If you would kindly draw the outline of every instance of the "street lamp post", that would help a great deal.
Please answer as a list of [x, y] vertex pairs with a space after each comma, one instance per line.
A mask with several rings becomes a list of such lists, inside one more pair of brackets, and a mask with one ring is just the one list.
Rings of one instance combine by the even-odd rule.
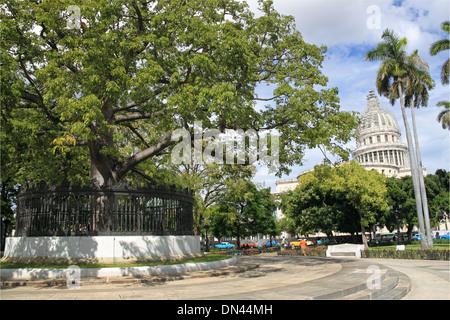
[[391, 210], [394, 210], [395, 215], [396, 219], [397, 229], [397, 245], [401, 244], [400, 243], [400, 231], [399, 214], [399, 210], [401, 210], [402, 206], [402, 204], [398, 204], [397, 208], [396, 206], [395, 208], [393, 204], [390, 204], [389, 206]]
[[210, 218], [206, 219], [203, 221], [207, 223], [204, 224], [205, 232], [205, 243], [206, 249], [205, 247], [205, 252], [210, 252], [209, 247], [209, 240], [208, 231], [210, 227], [210, 222], [211, 222]]

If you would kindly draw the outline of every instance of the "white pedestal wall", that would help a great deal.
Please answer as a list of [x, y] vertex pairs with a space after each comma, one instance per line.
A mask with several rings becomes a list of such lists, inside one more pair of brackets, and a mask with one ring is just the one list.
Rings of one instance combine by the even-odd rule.
[[78, 237], [12, 237], [6, 238], [6, 243], [4, 255], [6, 259], [18, 260], [22, 259], [27, 260], [68, 260], [72, 261], [81, 260], [108, 263], [135, 260], [175, 260], [202, 255], [200, 249], [200, 240], [198, 236], [106, 236]]

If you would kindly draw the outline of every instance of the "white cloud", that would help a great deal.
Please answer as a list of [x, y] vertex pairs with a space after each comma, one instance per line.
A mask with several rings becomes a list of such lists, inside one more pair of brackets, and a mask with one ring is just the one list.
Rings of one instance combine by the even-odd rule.
[[[436, 87], [430, 91], [429, 107], [416, 110], [416, 119], [423, 164], [427, 167], [429, 173], [434, 173], [436, 169], [443, 168], [450, 172], [449, 156], [450, 154], [449, 131], [442, 129], [436, 118], [440, 110], [436, 105], [438, 101], [449, 100], [449, 86], [443, 86], [440, 82], [440, 71], [443, 63], [448, 57], [448, 52], [433, 56], [429, 56], [429, 48], [434, 41], [444, 38], [446, 35], [440, 28], [442, 21], [449, 20], [450, 4], [448, 0], [400, 0], [393, 1], [375, 0], [274, 0], [274, 8], [282, 14], [295, 16], [297, 29], [301, 32], [305, 41], [319, 45], [326, 45], [328, 49], [327, 56], [323, 64], [323, 72], [329, 79], [328, 87], [338, 87], [341, 101], [341, 109], [363, 112], [366, 106], [366, 96], [369, 90], [375, 90], [375, 78], [380, 63], [374, 62], [362, 61], [366, 52], [374, 47], [381, 39], [382, 32], [387, 28], [394, 30], [398, 36], [408, 38], [408, 52], [418, 49], [419, 54], [429, 65], [431, 75], [436, 83]], [[316, 150], [307, 151], [305, 166], [293, 168], [292, 174], [282, 178], [293, 178], [300, 172], [311, 168], [323, 160], [322, 154]], [[402, 140], [406, 143], [402, 118], [399, 105], [391, 106], [387, 98], [379, 97], [381, 105], [393, 112], [402, 133]], [[367, 23], [374, 13], [367, 8], [374, 5], [380, 7], [380, 28], [369, 28]], [[256, 10], [256, 0], [249, 0], [250, 8]], [[264, 176], [268, 185], [268, 177]]]

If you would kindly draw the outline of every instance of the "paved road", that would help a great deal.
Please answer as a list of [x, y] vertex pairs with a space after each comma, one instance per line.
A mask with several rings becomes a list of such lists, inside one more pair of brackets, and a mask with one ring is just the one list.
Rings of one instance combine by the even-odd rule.
[[258, 256], [256, 257], [239, 257], [238, 262], [240, 266], [256, 264], [261, 266], [242, 273], [233, 273], [225, 275], [212, 277], [189, 277], [182, 280], [147, 283], [109, 283], [81, 285], [78, 289], [69, 289], [65, 287], [43, 287], [27, 286], [1, 289], [0, 294], [1, 300], [13, 300], [17, 299], [34, 300], [91, 300], [128, 299], [139, 300], [143, 299], [158, 300], [244, 300], [248, 299], [269, 300], [309, 299], [299, 291], [303, 283], [316, 279], [332, 276], [339, 273], [345, 267], [354, 266], [363, 270], [372, 264], [381, 264], [408, 275], [411, 280], [412, 286], [410, 293], [402, 299], [450, 299], [449, 274], [449, 262], [439, 261], [426, 261], [371, 259], [330, 259], [306, 257]]
[[379, 263], [405, 274], [411, 279], [411, 291], [402, 300], [450, 300], [450, 261], [418, 260], [390, 259], [365, 259], [365, 260]]

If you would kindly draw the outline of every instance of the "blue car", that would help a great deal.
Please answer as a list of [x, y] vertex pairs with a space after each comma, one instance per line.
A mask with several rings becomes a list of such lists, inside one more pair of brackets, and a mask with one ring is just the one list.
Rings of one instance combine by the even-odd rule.
[[420, 235], [418, 234], [414, 236], [413, 235], [412, 240], [416, 240], [420, 241], [421, 239]]
[[442, 239], [450, 239], [450, 233], [446, 233], [446, 234], [439, 235], [439, 238]]
[[321, 238], [323, 239], [317, 240], [317, 244], [320, 245], [325, 244], [329, 244], [329, 239], [325, 238]]
[[267, 246], [280, 246], [280, 243], [279, 242], [275, 242], [275, 240], [272, 240], [272, 242], [269, 241], [264, 244]]
[[215, 245], [215, 247], [224, 249], [225, 248], [233, 248], [234, 246], [235, 245], [228, 242], [222, 242], [222, 243]]
[[[418, 234], [414, 236], [413, 235], [412, 240], [416, 240], [420, 241], [421, 239], [421, 238], [420, 234]], [[431, 237], [434, 238], [434, 236]]]

